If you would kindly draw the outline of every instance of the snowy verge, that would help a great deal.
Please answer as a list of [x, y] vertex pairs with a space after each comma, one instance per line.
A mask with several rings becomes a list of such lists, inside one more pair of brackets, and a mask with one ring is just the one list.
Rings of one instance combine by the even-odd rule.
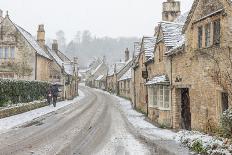
[[10, 129], [17, 126], [33, 120], [34, 119], [39, 117], [57, 110], [62, 108], [68, 105], [76, 102], [84, 98], [85, 94], [81, 91], [79, 89], [79, 96], [77, 97], [72, 100], [65, 101], [59, 102], [57, 103], [56, 107], [53, 107], [52, 105], [44, 107], [30, 111], [20, 114], [9, 117], [8, 117], [1, 119], [0, 120], [0, 133], [4, 133], [8, 131]]
[[197, 131], [181, 131], [179, 132], [178, 132], [176, 137], [175, 138], [176, 141], [180, 142], [192, 150], [200, 154], [217, 155], [231, 155], [232, 153], [232, 146], [229, 141], [230, 140], [226, 139], [210, 136], [206, 134], [201, 133]]

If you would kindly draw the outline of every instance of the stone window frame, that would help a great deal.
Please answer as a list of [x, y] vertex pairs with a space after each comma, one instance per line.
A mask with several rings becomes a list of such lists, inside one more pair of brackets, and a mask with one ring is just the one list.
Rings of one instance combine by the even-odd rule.
[[201, 49], [203, 46], [203, 26], [201, 25], [197, 27], [197, 36], [198, 40], [197, 41], [197, 45], [198, 49]]
[[[16, 50], [17, 50], [16, 46], [8, 45], [2, 45], [4, 46], [0, 46], [0, 52], [1, 50], [0, 55], [0, 59], [2, 59], [11, 60], [9, 59], [14, 60], [15, 58]], [[7, 48], [7, 52], [6, 54], [6, 50]]]

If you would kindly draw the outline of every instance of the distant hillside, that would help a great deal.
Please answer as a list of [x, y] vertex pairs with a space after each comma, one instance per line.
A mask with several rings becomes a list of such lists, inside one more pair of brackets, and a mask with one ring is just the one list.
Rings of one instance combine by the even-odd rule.
[[78, 32], [74, 40], [73, 40], [68, 44], [67, 45], [65, 49], [66, 53], [69, 57], [77, 56], [79, 58], [79, 62], [81, 67], [86, 67], [94, 57], [101, 57], [106, 56], [106, 59], [109, 64], [113, 63], [115, 61], [124, 60], [124, 52], [126, 48], [129, 48], [132, 56], [133, 47], [133, 43], [139, 40], [137, 39], [139, 38], [112, 38], [108, 37], [100, 38], [92, 37], [91, 33], [89, 31], [85, 31], [83, 32]]

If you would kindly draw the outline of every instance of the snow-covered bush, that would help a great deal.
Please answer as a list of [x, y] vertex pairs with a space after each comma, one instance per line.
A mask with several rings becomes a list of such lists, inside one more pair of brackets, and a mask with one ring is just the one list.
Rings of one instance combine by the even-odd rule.
[[2, 106], [5, 104], [14, 104], [20, 102], [29, 102], [43, 98], [46, 94], [47, 88], [48, 90], [49, 83], [36, 81], [30, 81], [16, 80], [4, 79], [0, 79], [0, 106]]
[[232, 151], [232, 146], [229, 141], [230, 140], [226, 139], [215, 137], [210, 136], [206, 134], [201, 133], [197, 131], [180, 131], [175, 138], [176, 140], [189, 148], [193, 151], [202, 155], [231, 155]]
[[221, 119], [221, 127], [223, 131], [224, 136], [227, 137], [232, 137], [232, 109], [229, 109], [227, 110], [222, 114]]

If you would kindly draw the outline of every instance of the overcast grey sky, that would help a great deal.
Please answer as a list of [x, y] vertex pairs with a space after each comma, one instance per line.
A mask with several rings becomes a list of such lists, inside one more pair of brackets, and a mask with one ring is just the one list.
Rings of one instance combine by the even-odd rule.
[[[37, 26], [39, 24], [45, 24], [46, 34], [48, 38], [54, 38], [57, 31], [62, 30], [64, 31], [68, 40], [72, 39], [75, 34], [78, 30], [90, 30], [95, 35], [99, 37], [105, 36], [116, 37], [122, 36], [129, 37], [133, 36], [140, 37], [144, 35], [152, 35], [155, 24], [161, 19], [162, 3], [165, 0], [1, 0], [0, 3], [1, 8], [4, 12], [8, 9], [10, 17], [13, 21], [27, 30], [34, 35], [36, 34]], [[193, 0], [180, 0], [181, 4], [182, 12], [188, 11], [192, 4]]]

